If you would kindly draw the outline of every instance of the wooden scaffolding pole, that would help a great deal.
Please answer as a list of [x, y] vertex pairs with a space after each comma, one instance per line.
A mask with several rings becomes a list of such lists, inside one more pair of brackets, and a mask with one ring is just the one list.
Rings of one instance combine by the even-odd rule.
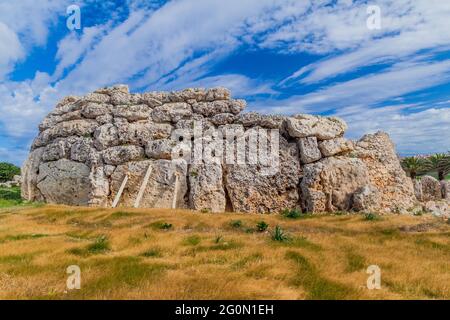
[[152, 165], [150, 164], [146, 172], [143, 182], [141, 186], [137, 197], [135, 201], [134, 206], [136, 208], [140, 207], [139, 206], [145, 190], [147, 186], [150, 175], [152, 171]]
[[175, 180], [174, 193], [172, 203], [172, 209], [176, 209], [176, 205], [178, 192], [179, 184], [179, 175], [177, 171], [175, 174]]
[[124, 178], [117, 194], [112, 205], [113, 208], [115, 208], [119, 202], [124, 189], [128, 180], [128, 173], [126, 173]]

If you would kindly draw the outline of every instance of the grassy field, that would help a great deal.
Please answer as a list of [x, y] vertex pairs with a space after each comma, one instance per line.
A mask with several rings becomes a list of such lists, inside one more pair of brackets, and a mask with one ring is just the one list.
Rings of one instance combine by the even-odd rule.
[[[278, 299], [450, 299], [450, 225], [446, 222], [430, 216], [391, 216], [387, 217], [344, 215], [291, 218], [279, 215], [215, 214], [179, 210], [137, 209], [103, 209], [21, 204], [0, 209], [0, 299]], [[66, 290], [66, 267], [77, 264], [81, 269], [81, 290]], [[368, 290], [366, 268], [374, 264], [381, 268], [381, 290]]]

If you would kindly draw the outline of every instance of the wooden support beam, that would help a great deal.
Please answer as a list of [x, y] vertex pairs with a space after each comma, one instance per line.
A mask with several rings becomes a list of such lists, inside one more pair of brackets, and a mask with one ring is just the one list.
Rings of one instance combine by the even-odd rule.
[[138, 195], [135, 201], [134, 206], [136, 208], [140, 207], [139, 206], [145, 190], [147, 186], [150, 175], [152, 171], [152, 166], [151, 163], [148, 167], [148, 168], [144, 177], [144, 179], [139, 191]]
[[115, 208], [119, 202], [124, 189], [128, 180], [128, 173], [127, 173], [124, 178], [117, 194], [112, 205], [113, 208]]
[[177, 173], [175, 173], [175, 180], [174, 193], [172, 203], [172, 209], [176, 209], [176, 205], [178, 192], [179, 184], [179, 174]]

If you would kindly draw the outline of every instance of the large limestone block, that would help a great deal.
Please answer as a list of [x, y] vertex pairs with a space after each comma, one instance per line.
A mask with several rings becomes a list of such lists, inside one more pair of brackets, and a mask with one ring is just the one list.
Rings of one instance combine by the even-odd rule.
[[311, 163], [320, 160], [322, 156], [318, 146], [317, 138], [315, 137], [309, 137], [305, 138], [302, 138], [298, 139], [298, 145], [300, 153], [300, 158], [302, 163], [305, 164]]
[[132, 207], [134, 204], [144, 179], [144, 177], [149, 165], [152, 165], [152, 171], [139, 207], [158, 208], [171, 208], [173, 199], [175, 194], [175, 184], [177, 174], [178, 176], [178, 188], [176, 196], [176, 208], [187, 208], [187, 193], [188, 189], [187, 184], [187, 166], [186, 162], [177, 160], [172, 161], [170, 160], [146, 160], [131, 162], [118, 166], [111, 177], [111, 197], [115, 197], [126, 174], [128, 174], [129, 178], [118, 206]]
[[450, 201], [450, 181], [441, 181], [441, 185], [442, 197], [444, 199]]
[[189, 171], [189, 184], [190, 188], [189, 199], [190, 208], [197, 210], [208, 210], [212, 212], [224, 212], [226, 208], [226, 203], [225, 192], [223, 186], [223, 176], [221, 164], [213, 163], [208, 164], [199, 164], [190, 166]]
[[166, 104], [154, 108], [151, 114], [152, 120], [159, 123], [164, 122], [173, 122], [175, 123], [183, 119], [189, 119], [192, 115], [192, 109], [190, 105], [186, 103], [166, 103]]
[[376, 211], [379, 205], [380, 200], [380, 196], [379, 192], [375, 187], [371, 186], [365, 186], [357, 191], [353, 196], [353, 200], [352, 209], [356, 211]]
[[340, 157], [325, 158], [318, 162], [312, 164], [308, 164], [303, 167], [304, 176], [301, 183], [302, 198], [304, 209], [308, 212], [314, 213], [351, 210], [353, 202], [353, 195], [358, 192], [363, 188], [369, 185], [369, 177], [367, 169], [364, 163], [359, 159]]
[[107, 123], [97, 128], [94, 133], [94, 145], [97, 149], [98, 150], [103, 150], [110, 147], [115, 146], [117, 146], [119, 142], [119, 133], [117, 127], [110, 123]]
[[145, 120], [149, 119], [152, 110], [148, 105], [144, 104], [139, 104], [141, 105], [121, 105], [115, 106], [112, 110], [113, 115], [116, 117], [121, 117], [126, 119], [130, 121]]
[[111, 147], [102, 151], [102, 155], [103, 159], [106, 164], [115, 165], [123, 164], [123, 163], [144, 158], [144, 150], [142, 147], [131, 145], [122, 145], [120, 146]]
[[439, 181], [435, 178], [431, 176], [423, 176], [420, 181], [422, 198], [421, 200], [425, 202], [430, 201], [437, 201], [442, 199], [442, 194], [441, 185]]
[[91, 168], [89, 176], [89, 181], [91, 186], [90, 191], [88, 204], [91, 206], [98, 206], [105, 207], [111, 205], [108, 197], [110, 192], [109, 181], [103, 166], [95, 166]]
[[24, 163], [21, 169], [22, 178], [21, 191], [22, 198], [28, 201], [40, 201], [44, 200], [42, 195], [40, 191], [37, 187], [39, 170], [39, 166], [42, 160], [42, 155], [44, 151], [44, 148], [39, 148], [34, 150], [29, 154], [28, 158]]
[[320, 140], [324, 140], [331, 139], [342, 136], [347, 129], [347, 124], [342, 119], [335, 117], [324, 117], [302, 114], [301, 114], [286, 119], [287, 130], [291, 137], [299, 138], [303, 138], [313, 136]]
[[44, 163], [40, 164], [39, 169], [38, 182], [37, 186], [44, 198], [46, 202], [51, 203], [73, 205], [88, 205], [90, 197], [89, 196], [91, 188], [89, 177], [90, 171], [89, 167], [84, 164], [64, 159], [62, 159], [57, 161]]
[[120, 120], [116, 119], [115, 125], [118, 130], [119, 144], [136, 144], [141, 146], [145, 146], [149, 141], [160, 139], [165, 139], [170, 137], [172, 132], [173, 127], [169, 124], [165, 123], [155, 123], [151, 121], [138, 121], [133, 123], [129, 123], [124, 119]]
[[259, 213], [278, 212], [285, 208], [294, 208], [299, 206], [299, 196], [297, 188], [301, 175], [301, 171], [296, 143], [289, 143], [281, 136], [279, 146], [280, 144], [279, 166], [268, 174], [261, 166], [247, 164], [239, 165], [235, 164], [226, 166], [225, 179], [225, 184], [231, 206], [233, 211], [242, 212], [255, 212]]
[[95, 119], [100, 116], [111, 113], [110, 112], [110, 106], [106, 104], [93, 103], [89, 103], [84, 106], [83, 107], [81, 111], [82, 115], [86, 118], [93, 119]]
[[344, 138], [340, 137], [338, 138], [321, 141], [319, 143], [319, 148], [323, 156], [327, 157], [332, 156], [346, 152], [352, 151], [354, 147], [352, 142]]
[[55, 126], [40, 133], [33, 143], [33, 148], [38, 147], [46, 145], [54, 139], [61, 137], [76, 136], [91, 136], [95, 129], [97, 128], [98, 124], [95, 120], [72, 120], [71, 121], [67, 121], [56, 124]]
[[351, 155], [359, 158], [364, 162], [369, 171], [370, 184], [378, 189], [380, 193], [380, 210], [384, 212], [405, 212], [414, 207], [416, 200], [412, 181], [403, 170], [395, 150], [394, 144], [386, 133], [382, 132], [366, 135], [356, 142], [355, 149]]
[[162, 139], [158, 140], [153, 140], [148, 142], [145, 149], [145, 152], [148, 157], [155, 159], [165, 159], [169, 160], [172, 159], [172, 153], [174, 149], [174, 148], [177, 144], [175, 140], [169, 139]]
[[246, 106], [246, 102], [243, 100], [216, 100], [218, 101], [206, 102], [199, 102], [192, 105], [194, 113], [200, 114], [206, 117], [212, 117], [218, 114], [225, 113], [231, 113], [235, 115], [239, 114]]

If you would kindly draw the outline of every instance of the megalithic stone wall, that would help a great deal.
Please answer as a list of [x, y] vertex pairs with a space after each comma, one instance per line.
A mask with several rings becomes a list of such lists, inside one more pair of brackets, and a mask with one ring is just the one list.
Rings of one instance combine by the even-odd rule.
[[[33, 142], [30, 154], [23, 166], [22, 196], [28, 200], [60, 204], [110, 207], [126, 174], [129, 178], [118, 206], [133, 206], [148, 167], [152, 166], [151, 175], [140, 203], [141, 207], [170, 208], [175, 197], [176, 208], [189, 208], [197, 210], [253, 212], [278, 212], [287, 208], [299, 208], [309, 212], [330, 212], [340, 210], [398, 212], [414, 206], [415, 197], [412, 183], [402, 170], [393, 145], [386, 133], [379, 133], [364, 136], [360, 141], [354, 142], [343, 138], [348, 125], [340, 118], [299, 115], [290, 117], [243, 112], [246, 101], [232, 99], [228, 90], [223, 88], [205, 89], [188, 89], [176, 92], [151, 92], [140, 94], [130, 93], [127, 86], [119, 85], [113, 87], [100, 89], [83, 97], [70, 96], [63, 99], [39, 126], [39, 134]], [[175, 177], [178, 176], [178, 187], [175, 193]]]

